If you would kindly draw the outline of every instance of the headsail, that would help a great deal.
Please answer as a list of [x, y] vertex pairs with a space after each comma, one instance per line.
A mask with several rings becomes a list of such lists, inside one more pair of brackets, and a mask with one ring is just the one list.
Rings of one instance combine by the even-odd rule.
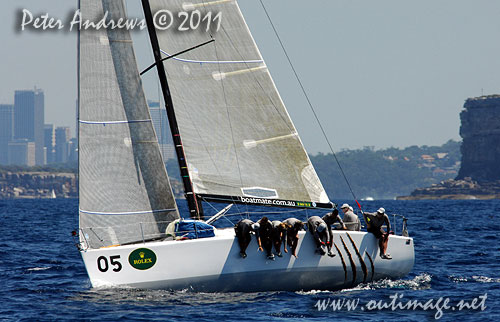
[[[122, 244], [157, 238], [161, 236], [169, 222], [179, 217], [177, 208], [161, 155], [139, 76], [131, 39], [129, 32], [125, 29], [102, 28], [98, 30], [82, 30], [79, 39], [79, 131], [80, 239], [91, 248], [95, 248], [117, 244]], [[81, 0], [81, 10], [82, 20], [94, 20], [104, 16], [106, 10], [114, 21], [126, 16], [123, 1], [109, 0]]]
[[[195, 193], [202, 196], [219, 197], [226, 200], [264, 204], [266, 200], [282, 200], [301, 201], [311, 205], [322, 203], [327, 204], [329, 200], [304, 148], [236, 2], [232, 0], [205, 1], [163, 0], [149, 0], [153, 14], [166, 9], [177, 17], [176, 13], [187, 13], [187, 17], [192, 17], [195, 25], [199, 16], [203, 19], [199, 27], [193, 30], [179, 30], [180, 26], [173, 25], [169, 30], [157, 30], [160, 46], [164, 57], [202, 43], [214, 36], [215, 42], [163, 62], [168, 77], [171, 93]], [[211, 18], [218, 16], [220, 28], [217, 32], [212, 25], [212, 35], [205, 31], [209, 13]]]

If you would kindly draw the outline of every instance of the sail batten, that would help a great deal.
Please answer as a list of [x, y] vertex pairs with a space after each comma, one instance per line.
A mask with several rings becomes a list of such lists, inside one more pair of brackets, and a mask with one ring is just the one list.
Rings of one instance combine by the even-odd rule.
[[[79, 162], [80, 207], [79, 216], [81, 240], [89, 249], [118, 244], [125, 244], [163, 237], [167, 223], [178, 218], [179, 214], [160, 152], [157, 140], [140, 80], [129, 30], [108, 28], [97, 30], [81, 30], [79, 38]], [[103, 16], [105, 12], [109, 12], [114, 20], [125, 17], [124, 1], [108, 0], [87, 0], [80, 3], [82, 18], [90, 20]]]
[[221, 21], [219, 31], [191, 30], [157, 30], [159, 44], [163, 54], [179, 52], [195, 43], [202, 43], [214, 37], [215, 42], [163, 62], [167, 76], [188, 166], [195, 194], [245, 197], [245, 191], [252, 187], [260, 187], [264, 196], [271, 194], [274, 198], [329, 204], [329, 199], [312, 165], [261, 55], [244, 20], [236, 1], [222, 1], [212, 6], [201, 0], [187, 2], [180, 0], [149, 0], [153, 14], [161, 9], [176, 12], [198, 10], [202, 17], [211, 12], [212, 17], [220, 13]]

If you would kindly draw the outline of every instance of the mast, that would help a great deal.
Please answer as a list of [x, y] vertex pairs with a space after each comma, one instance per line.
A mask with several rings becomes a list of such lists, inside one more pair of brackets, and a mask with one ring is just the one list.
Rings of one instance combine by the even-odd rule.
[[185, 195], [189, 209], [191, 218], [201, 219], [202, 213], [201, 202], [198, 201], [194, 192], [186, 161], [185, 154], [181, 138], [170, 92], [161, 56], [160, 48], [150, 7], [149, 0], [141, 0], [151, 44], [160, 82], [163, 95], [170, 128], [174, 144], [180, 172], [184, 187]]
[[[77, 108], [76, 115], [77, 119], [76, 126], [77, 146], [78, 151], [77, 158], [77, 173], [78, 195], [78, 200], [81, 200], [80, 175], [80, 159], [81, 161], [80, 154], [80, 122], [79, 124], [80, 118], [80, 57], [80, 53], [81, 47], [80, 43], [81, 31], [82, 30], [78, 29], [77, 36]], [[77, 0], [78, 10], [81, 10], [81, 0]], [[80, 217], [79, 219], [79, 227], [80, 225]]]

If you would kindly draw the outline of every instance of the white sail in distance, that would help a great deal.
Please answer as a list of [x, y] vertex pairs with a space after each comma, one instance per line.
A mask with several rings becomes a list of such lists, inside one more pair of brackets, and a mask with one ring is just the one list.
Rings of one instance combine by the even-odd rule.
[[[98, 30], [81, 30], [79, 39], [79, 204], [80, 239], [89, 249], [113, 245], [130, 243], [162, 237], [169, 222], [179, 217], [177, 207], [162, 159], [140, 79], [130, 34], [126, 29], [103, 28]], [[80, 5], [82, 20], [97, 20], [107, 11], [115, 21], [126, 15], [123, 0], [84, 0]]]
[[[222, 200], [236, 197], [239, 201], [275, 205], [281, 204], [262, 202], [273, 199], [299, 201], [313, 207], [317, 203], [328, 204], [329, 200], [303, 146], [296, 130], [280, 97], [265, 63], [249, 31], [236, 1], [232, 0], [206, 1], [150, 0], [152, 14], [158, 18], [162, 10], [170, 12], [174, 21], [171, 27], [165, 30], [156, 30], [163, 58], [205, 42], [213, 37], [215, 41], [209, 44], [164, 61], [164, 65], [194, 190], [198, 195], [215, 197], [220, 196]], [[209, 18], [214, 20], [207, 32]]]

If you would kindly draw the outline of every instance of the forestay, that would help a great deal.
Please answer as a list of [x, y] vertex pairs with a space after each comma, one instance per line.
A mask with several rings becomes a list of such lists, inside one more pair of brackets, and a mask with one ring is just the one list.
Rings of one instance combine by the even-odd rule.
[[[79, 45], [79, 125], [80, 235], [81, 241], [89, 247], [94, 248], [118, 244], [123, 244], [161, 237], [168, 223], [179, 217], [177, 208], [160, 152], [140, 80], [130, 35], [126, 29], [103, 28], [99, 30], [81, 31]], [[81, 2], [82, 19], [96, 20], [103, 16], [107, 10], [111, 18], [117, 21], [119, 17], [125, 17], [124, 5], [122, 1], [108, 0], [86, 0]]]
[[[160, 0], [150, 0], [153, 15], [162, 10], [168, 10], [172, 15], [174, 21], [170, 29], [157, 31], [163, 58], [207, 41], [213, 36], [215, 42], [164, 61], [165, 68], [195, 193], [199, 195], [233, 196], [239, 201], [268, 204], [262, 201], [277, 199], [299, 201], [305, 201], [308, 206], [313, 206], [317, 203], [328, 203], [329, 200], [304, 148], [236, 2], [232, 0], [204, 1]], [[207, 33], [207, 22], [211, 19], [211, 25]]]

